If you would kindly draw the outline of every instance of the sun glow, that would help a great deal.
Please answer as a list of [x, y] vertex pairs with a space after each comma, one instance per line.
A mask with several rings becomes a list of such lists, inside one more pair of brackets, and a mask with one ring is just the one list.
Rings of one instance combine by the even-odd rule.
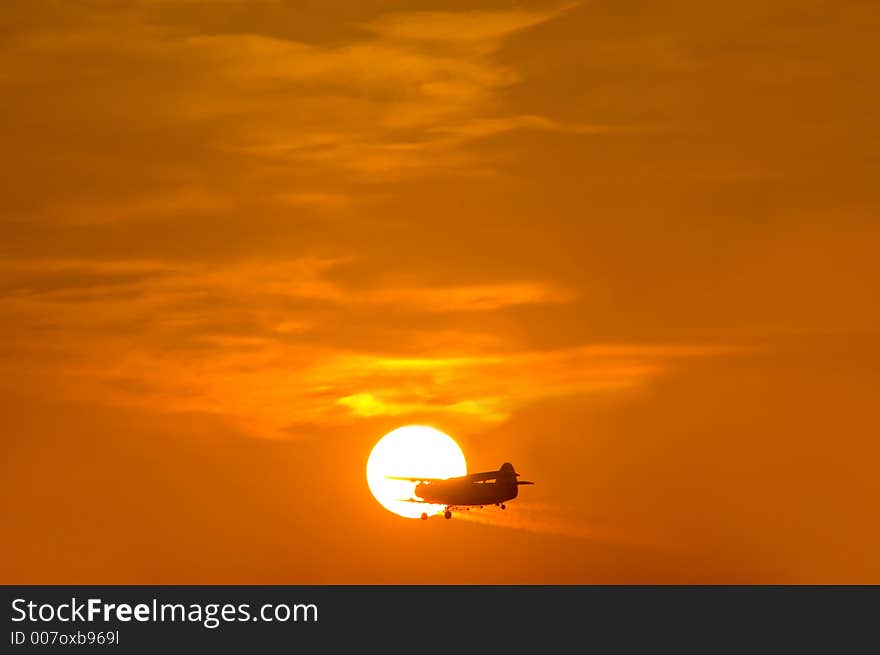
[[446, 478], [464, 475], [466, 471], [466, 463], [464, 455], [457, 443], [445, 433], [428, 426], [411, 425], [399, 428], [385, 435], [373, 448], [367, 462], [367, 481], [370, 489], [377, 501], [391, 512], [407, 518], [419, 518], [423, 512], [431, 515], [442, 511], [442, 505], [409, 502], [405, 499], [414, 498], [415, 483], [402, 480], [390, 480], [385, 476]]

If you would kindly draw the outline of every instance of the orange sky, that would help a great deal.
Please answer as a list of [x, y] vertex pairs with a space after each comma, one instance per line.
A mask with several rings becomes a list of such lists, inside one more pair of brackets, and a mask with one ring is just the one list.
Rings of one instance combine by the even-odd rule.
[[[0, 397], [3, 407], [1, 582], [10, 583], [329, 583], [880, 582], [880, 358], [877, 253], [880, 248], [880, 103], [875, 81], [880, 13], [872, 2], [444, 2], [177, 0], [6, 0], [0, 4], [0, 92], [3, 100], [0, 274]], [[504, 513], [488, 511], [447, 521], [406, 521], [383, 510], [368, 492], [364, 471], [370, 449], [383, 433], [406, 423], [430, 423], [457, 438], [473, 471], [511, 461], [534, 485]]]

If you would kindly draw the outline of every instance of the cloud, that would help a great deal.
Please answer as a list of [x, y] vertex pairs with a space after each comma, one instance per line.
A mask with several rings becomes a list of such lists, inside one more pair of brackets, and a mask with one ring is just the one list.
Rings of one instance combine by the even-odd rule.
[[[149, 11], [120, 12], [106, 6], [79, 6], [52, 22], [33, 21], [0, 45], [0, 70], [10, 91], [9, 145], [19, 156], [7, 186], [14, 191], [4, 218], [20, 234], [2, 268], [6, 275], [0, 305], [9, 320], [1, 331], [6, 368], [30, 376], [52, 375], [70, 397], [103, 397], [164, 411], [203, 412], [224, 416], [255, 434], [275, 435], [287, 425], [342, 424], [366, 417], [447, 418], [463, 425], [498, 424], [517, 408], [548, 396], [603, 393], [643, 385], [683, 357], [718, 355], [717, 350], [618, 345], [577, 335], [555, 343], [553, 318], [590, 305], [576, 276], [558, 275], [551, 262], [516, 231], [516, 207], [491, 209], [496, 226], [484, 237], [472, 230], [471, 219], [428, 206], [415, 191], [403, 210], [391, 209], [402, 179], [432, 184], [449, 172], [469, 181], [494, 170], [499, 152], [475, 147], [482, 141], [517, 132], [569, 135], [611, 134], [629, 127], [557, 116], [508, 102], [525, 73], [502, 53], [514, 35], [555, 22], [568, 7], [544, 10], [401, 12], [354, 20], [338, 38], [310, 41], [266, 29], [208, 30], [186, 13], [162, 23]], [[510, 234], [519, 234], [525, 266], [503, 265], [483, 270], [511, 248]], [[450, 272], [469, 250], [485, 252], [484, 259]], [[452, 254], [426, 252], [441, 238], [450, 241]], [[362, 199], [381, 196], [384, 204], [366, 213]]]
[[527, 283], [508, 283], [489, 285], [471, 285], [447, 288], [417, 287], [402, 287], [386, 289], [380, 289], [353, 297], [351, 302], [368, 302], [380, 304], [401, 304], [431, 312], [456, 311], [480, 311], [491, 310], [513, 305], [527, 304], [564, 303], [574, 299], [574, 295], [571, 291], [551, 285], [525, 282]]
[[521, 9], [490, 11], [480, 11], [476, 10], [456, 12], [432, 11], [405, 12], [388, 14], [365, 24], [366, 29], [384, 38], [423, 44], [463, 47], [485, 54], [497, 48], [503, 39], [521, 30], [540, 24], [557, 17], [564, 11], [580, 3], [574, 3], [555, 9], [540, 11], [528, 11]]
[[[168, 411], [220, 414], [252, 433], [278, 436], [289, 423], [346, 424], [360, 417], [393, 417], [443, 419], [463, 424], [504, 421], [514, 409], [549, 396], [609, 392], [643, 384], [663, 371], [670, 361], [686, 357], [714, 356], [724, 351], [717, 348], [603, 344], [537, 351], [515, 340], [481, 339], [480, 329], [460, 331], [451, 341], [444, 327], [435, 327], [438, 315], [470, 313], [478, 319], [524, 305], [545, 308], [576, 301], [576, 296], [565, 289], [538, 283], [508, 283], [435, 287], [427, 284], [395, 286], [387, 282], [355, 286], [333, 279], [334, 269], [346, 260], [307, 257], [282, 263], [244, 262], [234, 266], [170, 265], [147, 261], [89, 263], [85, 261], [7, 262], [4, 269], [12, 273], [0, 298], [0, 306], [9, 320], [1, 332], [8, 366], [36, 375], [51, 373], [73, 396], [110, 395], [117, 402]], [[406, 354], [394, 340], [394, 315], [408, 315], [407, 336], [423, 354]], [[341, 332], [338, 325], [360, 310], [367, 316], [387, 316], [376, 328], [357, 320]], [[377, 329], [374, 340], [362, 341], [364, 332]]]
[[351, 198], [343, 194], [339, 194], [316, 192], [299, 192], [297, 193], [285, 193], [279, 194], [279, 200], [285, 205], [293, 207], [306, 207], [324, 210], [336, 210], [349, 207], [351, 203]]
[[[295, 166], [328, 166], [356, 176], [405, 176], [479, 163], [477, 153], [462, 150], [464, 143], [487, 134], [520, 129], [560, 129], [550, 117], [510, 115], [502, 106], [500, 93], [520, 81], [519, 73], [493, 56], [499, 45], [517, 31], [557, 18], [565, 8], [545, 11], [405, 12], [386, 14], [363, 24], [362, 32], [342, 43], [315, 44], [256, 33], [208, 34], [149, 23], [144, 16], [95, 8], [78, 12], [75, 22], [65, 28], [48, 26], [18, 34], [4, 45], [1, 67], [13, 87], [53, 83], [54, 107], [32, 105], [35, 93], [18, 94], [13, 110], [58, 116], [54, 108], [64, 108], [62, 123], [104, 125], [116, 132], [136, 134], [152, 125], [178, 125], [201, 131], [199, 148], [287, 162]], [[101, 139], [81, 146], [86, 149], [127, 147], [125, 139], [104, 145]], [[76, 64], [73, 76], [59, 77], [56, 72], [66, 61]]]

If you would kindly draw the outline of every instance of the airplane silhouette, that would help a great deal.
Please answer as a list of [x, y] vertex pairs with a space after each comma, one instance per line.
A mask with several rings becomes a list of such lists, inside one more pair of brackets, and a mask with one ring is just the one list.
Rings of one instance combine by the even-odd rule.
[[[511, 463], [504, 463], [498, 470], [482, 472], [447, 479], [387, 476], [387, 479], [417, 482], [414, 492], [416, 498], [400, 499], [410, 502], [445, 505], [444, 514], [445, 519], [451, 519], [453, 510], [496, 505], [506, 509], [505, 502], [517, 498], [519, 485], [532, 485], [534, 482], [516, 480], [519, 475]], [[422, 512], [421, 519], [426, 521], [428, 514]]]

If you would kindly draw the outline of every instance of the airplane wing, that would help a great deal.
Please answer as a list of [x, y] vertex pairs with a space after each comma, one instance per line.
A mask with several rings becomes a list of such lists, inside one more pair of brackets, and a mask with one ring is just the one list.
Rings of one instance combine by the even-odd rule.
[[[429, 478], [415, 477], [393, 476], [383, 476], [387, 479], [414, 482], [434, 483], [441, 482], [446, 482], [455, 480], [471, 482], [476, 482], [497, 479], [501, 473], [498, 470], [492, 471], [479, 472], [462, 476], [450, 478]], [[533, 484], [529, 482], [522, 482], [519, 484]], [[519, 472], [515, 475], [519, 476]]]
[[412, 482], [419, 482], [430, 483], [443, 482], [454, 478], [442, 479], [444, 478], [434, 478], [414, 477], [392, 476], [385, 476], [384, 475], [385, 479]]
[[464, 476], [467, 480], [472, 482], [490, 480], [497, 479], [500, 473], [501, 472], [497, 471], [492, 471], [480, 472], [471, 474]]

